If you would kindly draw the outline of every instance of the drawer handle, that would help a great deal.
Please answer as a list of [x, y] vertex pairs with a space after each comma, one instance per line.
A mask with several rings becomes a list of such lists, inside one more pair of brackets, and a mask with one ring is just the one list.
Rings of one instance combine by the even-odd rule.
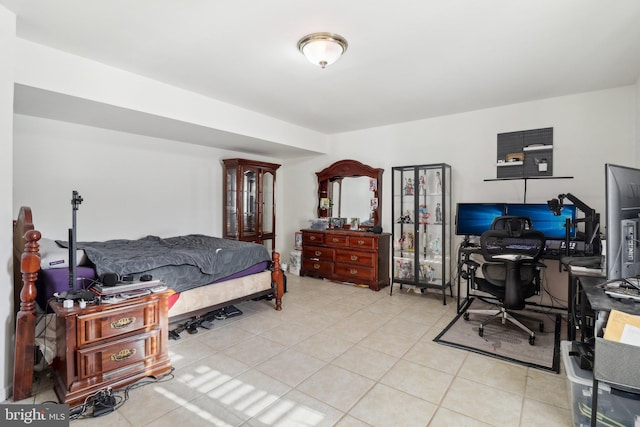
[[114, 361], [115, 362], [119, 362], [124, 361], [136, 354], [136, 349], [134, 348], [132, 349], [125, 349], [113, 354], [110, 356], [110, 360]]
[[135, 322], [136, 318], [136, 317], [132, 316], [130, 317], [125, 317], [111, 323], [110, 325], [112, 329], [120, 329], [125, 328], [129, 326]]
[[317, 270], [320, 269], [320, 264], [315, 264], [314, 263], [313, 268]]
[[316, 240], [316, 237], [315, 236], [311, 236], [310, 235], [309, 240], [314, 241], [312, 240]]
[[322, 252], [320, 251], [316, 251], [313, 253], [317, 256], [323, 255], [322, 254]]
[[350, 270], [350, 274], [354, 275], [358, 274], [358, 270], [353, 268], [351, 269]]
[[337, 238], [334, 238], [333, 237], [332, 242], [336, 243], [339, 242], [339, 239]]
[[358, 260], [358, 256], [355, 255], [351, 255], [350, 259], [353, 261], [357, 261]]
[[365, 242], [362, 240], [358, 240], [358, 245], [364, 245]]

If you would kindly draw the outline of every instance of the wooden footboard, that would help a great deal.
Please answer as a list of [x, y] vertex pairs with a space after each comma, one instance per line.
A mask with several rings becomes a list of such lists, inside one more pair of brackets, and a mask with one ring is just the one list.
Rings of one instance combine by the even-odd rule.
[[[13, 401], [24, 400], [32, 395], [32, 389], [35, 348], [36, 308], [36, 297], [37, 293], [35, 284], [40, 266], [39, 241], [42, 234], [34, 228], [30, 207], [21, 207], [18, 217], [14, 222], [13, 237], [14, 299], [14, 309], [16, 325], [16, 330], [13, 384]], [[282, 310], [282, 298], [284, 294], [284, 277], [280, 262], [280, 255], [277, 251], [272, 253], [272, 270], [271, 275], [273, 286], [272, 292], [275, 300], [275, 310]]]

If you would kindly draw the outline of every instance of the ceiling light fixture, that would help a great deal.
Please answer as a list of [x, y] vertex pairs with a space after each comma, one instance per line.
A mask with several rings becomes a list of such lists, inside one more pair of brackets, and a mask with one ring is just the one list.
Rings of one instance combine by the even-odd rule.
[[318, 65], [324, 69], [326, 66], [336, 62], [347, 49], [348, 45], [347, 41], [340, 35], [324, 32], [320, 32], [307, 35], [298, 41], [298, 50], [312, 63]]

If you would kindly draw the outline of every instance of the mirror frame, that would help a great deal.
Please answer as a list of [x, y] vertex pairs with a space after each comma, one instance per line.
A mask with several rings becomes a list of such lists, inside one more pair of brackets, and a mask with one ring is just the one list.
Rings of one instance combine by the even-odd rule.
[[321, 199], [326, 198], [333, 200], [333, 188], [332, 183], [348, 177], [359, 177], [363, 176], [372, 178], [377, 180], [376, 190], [373, 193], [373, 197], [378, 199], [378, 206], [373, 212], [373, 218], [374, 226], [381, 226], [382, 198], [382, 176], [385, 169], [379, 168], [374, 168], [354, 160], [347, 159], [336, 162], [316, 174], [318, 178], [318, 218], [332, 217], [332, 205], [327, 208], [321, 208]]

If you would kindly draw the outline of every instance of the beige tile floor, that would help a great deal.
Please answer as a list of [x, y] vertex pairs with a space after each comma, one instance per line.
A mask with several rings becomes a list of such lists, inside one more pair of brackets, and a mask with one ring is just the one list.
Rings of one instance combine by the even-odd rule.
[[[243, 426], [247, 427], [290, 426], [316, 427], [321, 426], [431, 426], [570, 426], [571, 422], [565, 373], [555, 374], [506, 362], [433, 343], [433, 339], [455, 316], [456, 304], [451, 298], [445, 307], [436, 291], [423, 295], [395, 289], [391, 297], [387, 288], [377, 293], [364, 288], [288, 274], [288, 292], [283, 301], [283, 311], [277, 313], [267, 301], [250, 302], [236, 305], [244, 312], [242, 316], [215, 322], [214, 328], [191, 335], [183, 331], [180, 340], [170, 342], [170, 354], [175, 370], [171, 379], [130, 390], [127, 401], [116, 411], [104, 417], [73, 421], [73, 426]], [[47, 378], [42, 379], [37, 395], [28, 402], [41, 402], [56, 399]]]

